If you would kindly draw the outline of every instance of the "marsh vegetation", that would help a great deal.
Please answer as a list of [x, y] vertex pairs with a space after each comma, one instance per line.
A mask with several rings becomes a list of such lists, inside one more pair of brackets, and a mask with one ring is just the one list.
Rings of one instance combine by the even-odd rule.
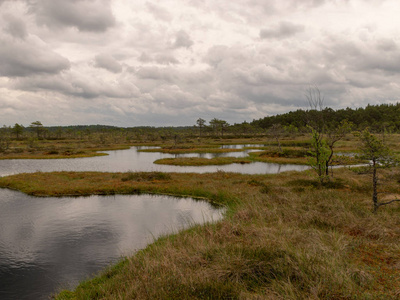
[[[289, 172], [276, 175], [247, 175], [221, 172], [205, 174], [181, 174], [173, 173], [160, 179], [157, 175], [134, 175], [127, 173], [89, 173], [75, 172], [20, 174], [0, 179], [1, 186], [21, 190], [27, 193], [44, 195], [81, 194], [151, 193], [181, 195], [202, 198], [228, 207], [225, 219], [215, 224], [199, 226], [172, 236], [166, 236], [133, 256], [108, 269], [94, 279], [81, 283], [74, 292], [64, 291], [58, 295], [58, 299], [173, 298], [250, 298], [259, 296], [264, 298], [289, 299], [319, 298], [323, 299], [346, 298], [397, 299], [399, 291], [399, 265], [400, 261], [399, 242], [400, 207], [395, 205], [385, 207], [376, 214], [372, 214], [370, 175], [356, 169], [341, 169], [329, 184], [321, 185], [311, 170], [303, 172]], [[381, 180], [386, 182], [386, 198], [398, 194], [399, 170], [383, 170]]]
[[[215, 164], [250, 164], [256, 162], [308, 165], [313, 168], [302, 172], [291, 171], [278, 174], [244, 174], [219, 171], [210, 173], [144, 172], [40, 172], [17, 174], [0, 178], [0, 187], [18, 190], [31, 195], [50, 196], [76, 195], [157, 194], [193, 197], [226, 207], [226, 216], [220, 222], [198, 226], [172, 235], [164, 236], [140, 251], [81, 284], [73, 291], [60, 291], [56, 299], [291, 299], [398, 299], [400, 292], [400, 214], [399, 196], [400, 170], [396, 164], [400, 142], [398, 122], [382, 123], [380, 118], [369, 121], [370, 131], [360, 140], [360, 131], [366, 127], [361, 120], [354, 122], [350, 131], [338, 132], [344, 115], [355, 120], [361, 115], [389, 107], [368, 107], [362, 111], [343, 110], [338, 114], [328, 109], [301, 111], [258, 120], [251, 123], [230, 125], [217, 119], [209, 126], [200, 119], [196, 123], [198, 127], [171, 129], [142, 128], [138, 131], [114, 129], [91, 133], [90, 138], [83, 135], [62, 140], [51, 140], [42, 133], [35, 143], [37, 151], [23, 151], [27, 156], [40, 158], [52, 148], [65, 149], [83, 149], [85, 155], [93, 155], [93, 150], [138, 145], [152, 146], [142, 151], [177, 155], [156, 163], [184, 166], [197, 166]], [[298, 117], [304, 113], [315, 115], [322, 114], [330, 122], [317, 129]], [[2, 158], [11, 158], [14, 150], [28, 143], [20, 133], [18, 138], [8, 140]], [[392, 149], [390, 169], [383, 162], [387, 149]], [[215, 157], [195, 157], [184, 156], [192, 153], [203, 154], [214, 153]], [[379, 147], [368, 152], [365, 141], [371, 141]], [[234, 155], [246, 151], [240, 158]], [[399, 109], [399, 105], [389, 108]]]

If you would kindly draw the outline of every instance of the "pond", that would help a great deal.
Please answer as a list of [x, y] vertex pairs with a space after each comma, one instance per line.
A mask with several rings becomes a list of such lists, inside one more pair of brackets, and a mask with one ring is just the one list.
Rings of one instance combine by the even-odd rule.
[[126, 255], [133, 254], [135, 250], [143, 248], [161, 235], [178, 231], [194, 224], [220, 220], [224, 210], [214, 208], [206, 202], [185, 198], [177, 198], [164, 196], [134, 195], [46, 198], [36, 198], [14, 191], [0, 188], [0, 299], [46, 299], [53, 293], [63, 288], [74, 288], [78, 282], [98, 272]]
[[0, 160], [0, 176], [4, 176], [24, 172], [32, 172], [41, 171], [45, 172], [58, 171], [90, 171], [113, 172], [144, 171], [179, 172], [191, 172], [200, 173], [215, 172], [219, 170], [227, 172], [236, 172], [246, 174], [272, 174], [290, 170], [303, 171], [309, 167], [304, 165], [284, 164], [280, 164], [257, 162], [246, 164], [235, 164], [215, 166], [180, 166], [158, 165], [153, 163], [156, 159], [182, 157], [204, 157], [209, 158], [219, 156], [241, 157], [246, 156], [249, 150], [245, 150], [238, 152], [233, 152], [213, 154], [198, 154], [194, 153], [186, 154], [167, 154], [156, 152], [140, 152], [139, 149], [146, 149], [149, 147], [133, 147], [127, 150], [103, 151], [109, 155], [86, 158], [64, 159], [47, 159], [35, 160], [29, 159], [7, 160]]
[[[222, 210], [213, 208], [208, 203], [196, 201], [192, 199], [179, 199], [171, 197], [142, 195], [95, 196], [88, 197], [36, 198], [11, 190], [0, 189], [0, 299], [46, 299], [58, 290], [74, 288], [79, 282], [136, 250], [143, 248], [161, 235], [171, 233], [194, 224], [222, 219]], [[239, 145], [232, 145], [227, 148], [242, 149], [244, 151], [213, 154], [182, 154], [178, 155], [137, 151], [149, 147], [133, 147], [129, 150], [107, 151], [107, 156], [71, 159], [17, 160], [0, 160], [0, 177], [24, 172], [77, 171], [125, 172], [130, 171], [194, 172], [200, 173], [221, 171], [249, 174], [257, 174], [276, 173], [293, 170], [301, 171], [309, 167], [298, 165], [283, 165], [257, 162], [249, 164], [235, 164], [220, 166], [208, 166], [192, 167], [157, 165], [153, 163], [156, 159], [179, 157], [201, 157], [210, 158], [219, 156], [244, 157], [250, 151]]]

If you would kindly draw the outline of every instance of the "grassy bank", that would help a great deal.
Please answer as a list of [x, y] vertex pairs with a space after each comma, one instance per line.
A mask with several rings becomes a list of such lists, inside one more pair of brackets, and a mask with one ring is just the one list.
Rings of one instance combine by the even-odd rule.
[[160, 159], [153, 162], [156, 164], [174, 165], [183, 166], [195, 166], [216, 165], [224, 165], [236, 163], [243, 164], [251, 163], [253, 161], [247, 158], [225, 157], [208, 158], [190, 157], [185, 158], [170, 158]]
[[[194, 166], [217, 165], [223, 165], [237, 163], [244, 164], [254, 162], [274, 163], [281, 164], [292, 164], [305, 165], [309, 164], [309, 153], [305, 150], [301, 150], [301, 151], [289, 149], [285, 149], [282, 153], [278, 151], [270, 150], [250, 152], [247, 157], [221, 157], [211, 158], [189, 157], [169, 158], [159, 159], [153, 162], [156, 164], [160, 164], [182, 166]], [[332, 166], [341, 165], [352, 165], [366, 163], [366, 162], [353, 157], [338, 155], [334, 155], [332, 161]], [[157, 150], [152, 152], [158, 152]], [[191, 151], [186, 153], [192, 153]], [[290, 153], [294, 152], [294, 154]]]
[[180, 148], [182, 147], [176, 148], [167, 148], [147, 149], [143, 149], [138, 151], [141, 152], [155, 152], [171, 154], [175, 154], [196, 153], [223, 153], [236, 152], [240, 152], [244, 150], [240, 149], [230, 149], [212, 148], [212, 146], [209, 146], [205, 145], [202, 147], [194, 147]]
[[[400, 205], [396, 204], [382, 207], [376, 215], [372, 213], [370, 177], [362, 172], [343, 169], [328, 186], [320, 186], [311, 172], [289, 172], [276, 175], [247, 175], [219, 172], [208, 174], [118, 173], [88, 173], [66, 172], [23, 174], [0, 178], [0, 186], [16, 189], [34, 195], [74, 195], [128, 193], [157, 193], [201, 197], [228, 206], [227, 217], [218, 223], [195, 227], [175, 235], [165, 237], [107, 270], [95, 278], [81, 283], [74, 291], [62, 291], [57, 299], [216, 299], [220, 298], [239, 299], [398, 299], [400, 292]], [[390, 179], [385, 186], [386, 198], [397, 193], [400, 176], [399, 170], [384, 171], [382, 181]]]
[[82, 142], [83, 143], [78, 143], [71, 141], [41, 141], [36, 145], [31, 147], [21, 144], [15, 147], [1, 153], [0, 154], [0, 159], [50, 159], [73, 158], [77, 158], [99, 156], [103, 156], [108, 154], [97, 152], [100, 151], [105, 151], [129, 149], [130, 145], [124, 144], [98, 145]]

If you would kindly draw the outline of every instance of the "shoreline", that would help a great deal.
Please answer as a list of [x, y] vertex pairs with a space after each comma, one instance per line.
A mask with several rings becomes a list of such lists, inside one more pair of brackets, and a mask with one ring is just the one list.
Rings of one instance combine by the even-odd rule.
[[[274, 295], [291, 298], [289, 292], [299, 298], [311, 297], [314, 288], [318, 287], [318, 297], [365, 297], [395, 299], [400, 279], [395, 267], [400, 261], [400, 255], [397, 250], [399, 233], [395, 224], [399, 222], [398, 205], [388, 206], [373, 215], [370, 195], [364, 191], [369, 182], [369, 177], [344, 168], [337, 175], [330, 186], [319, 186], [312, 171], [296, 172], [292, 171], [274, 175], [249, 175], [221, 172], [201, 174], [191, 173], [167, 173], [168, 176], [155, 178], [156, 174], [144, 172], [131, 180], [122, 181], [128, 173], [62, 172], [19, 174], [0, 178], [0, 187], [13, 187], [28, 194], [43, 193], [61, 195], [67, 193], [167, 193], [174, 195], [197, 196], [217, 202], [227, 207], [226, 217], [217, 223], [196, 226], [172, 236], [165, 236], [93, 278], [80, 283], [74, 291], [62, 291], [56, 299], [102, 298], [111, 299], [118, 295], [127, 298], [154, 298], [189, 297], [216, 298], [229, 295], [234, 298], [255, 296], [266, 297]], [[383, 178], [393, 178], [393, 172], [384, 171]], [[384, 289], [379, 283], [382, 279], [387, 283]], [[396, 192], [396, 182], [389, 187]], [[364, 260], [369, 256], [373, 260]], [[277, 288], [284, 286], [289, 289]]]

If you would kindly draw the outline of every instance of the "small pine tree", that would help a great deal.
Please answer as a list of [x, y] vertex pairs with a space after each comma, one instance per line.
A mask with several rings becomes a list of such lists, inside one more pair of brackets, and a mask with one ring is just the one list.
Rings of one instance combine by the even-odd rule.
[[360, 149], [361, 153], [361, 158], [368, 160], [370, 164], [372, 172], [372, 181], [373, 193], [372, 197], [373, 203], [373, 209], [375, 213], [380, 206], [386, 205], [392, 203], [396, 201], [400, 201], [400, 199], [396, 199], [386, 202], [379, 202], [378, 197], [378, 184], [379, 182], [377, 170], [380, 168], [386, 168], [394, 166], [398, 163], [395, 157], [392, 152], [387, 146], [384, 142], [375, 137], [367, 128], [362, 132], [360, 134], [361, 145], [359, 149]]
[[312, 169], [314, 169], [316, 172], [321, 184], [325, 182], [330, 178], [327, 175], [327, 168], [329, 167], [328, 162], [330, 155], [330, 150], [326, 142], [323, 138], [322, 134], [320, 134], [316, 129], [311, 129], [312, 131], [311, 150], [307, 152], [310, 154], [308, 162]]

